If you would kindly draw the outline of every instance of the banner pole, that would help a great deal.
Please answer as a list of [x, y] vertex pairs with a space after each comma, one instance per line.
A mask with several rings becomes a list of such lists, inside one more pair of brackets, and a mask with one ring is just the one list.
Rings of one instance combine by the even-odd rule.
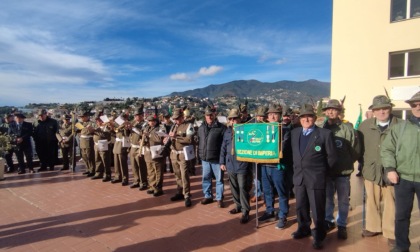
[[256, 194], [254, 195], [256, 198], [256, 219], [255, 217], [256, 221], [256, 229], [260, 228], [259, 227], [258, 218], [258, 195], [259, 191], [258, 184], [258, 164], [256, 163], [254, 163], [255, 167], [255, 176], [254, 183]]

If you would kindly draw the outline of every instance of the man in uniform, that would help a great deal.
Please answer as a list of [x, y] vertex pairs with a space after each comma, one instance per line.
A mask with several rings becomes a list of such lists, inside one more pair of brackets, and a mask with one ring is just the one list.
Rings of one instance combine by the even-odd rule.
[[184, 120], [182, 109], [175, 109], [175, 110], [172, 116], [176, 124], [173, 128], [168, 134], [170, 135], [164, 139], [164, 144], [171, 140], [171, 152], [170, 156], [174, 171], [176, 179], [177, 187], [177, 193], [172, 197], [170, 201], [185, 200], [185, 206], [190, 207], [191, 205], [190, 182], [187, 163], [184, 156], [183, 147], [187, 146], [192, 145], [193, 141], [192, 137], [194, 133], [194, 129], [191, 133], [191, 128], [189, 124], [185, 123]]
[[130, 155], [130, 161], [133, 174], [134, 178], [134, 181], [130, 188], [139, 188], [140, 191], [146, 190], [148, 186], [147, 175], [147, 166], [143, 155], [141, 155], [141, 148], [145, 141], [142, 138], [142, 132], [146, 125], [144, 118], [143, 105], [141, 105], [136, 111], [134, 115], [134, 120], [131, 125], [131, 133], [130, 138], [131, 142]]
[[115, 129], [116, 135], [116, 141], [114, 145], [113, 151], [114, 157], [115, 173], [114, 178], [111, 182], [112, 184], [121, 182], [123, 187], [128, 185], [129, 172], [128, 171], [128, 149], [130, 146], [128, 139], [129, 139], [131, 130], [130, 129], [130, 124], [128, 121], [128, 116], [125, 114], [121, 114], [121, 118], [125, 121]]
[[66, 114], [61, 117], [63, 117], [63, 121], [60, 127], [59, 132], [59, 144], [61, 149], [63, 164], [63, 166], [61, 170], [70, 170], [70, 164], [74, 163], [73, 162], [73, 130], [71, 121], [70, 121], [72, 117]]
[[88, 177], [92, 177], [96, 174], [94, 173], [95, 169], [95, 163], [94, 148], [93, 133], [95, 129], [94, 124], [90, 120], [91, 115], [90, 111], [85, 111], [80, 117], [83, 128], [78, 130], [80, 133], [80, 150], [82, 158], [86, 166], [86, 171], [82, 174]]
[[224, 171], [220, 169], [219, 161], [220, 157], [221, 145], [223, 141], [223, 135], [227, 127], [219, 122], [216, 117], [215, 109], [209, 106], [205, 108], [205, 119], [202, 125], [198, 129], [198, 135], [199, 155], [202, 162], [202, 183], [204, 198], [201, 202], [201, 204], [205, 205], [213, 202], [212, 182], [212, 178], [215, 177], [216, 189], [216, 198], [219, 209], [224, 207], [223, 199], [224, 185], [223, 181], [224, 175]]
[[144, 142], [143, 146], [144, 150], [144, 159], [147, 165], [147, 172], [148, 176], [149, 188], [147, 191], [148, 194], [152, 194], [156, 197], [163, 195], [162, 185], [163, 187], [163, 165], [163, 156], [154, 157], [154, 153], [152, 153], [152, 148], [155, 146], [160, 146], [163, 144], [162, 137], [158, 136], [159, 127], [158, 123], [158, 119], [151, 115], [147, 116], [148, 126], [143, 131], [142, 138], [144, 138]]
[[[362, 145], [363, 165], [362, 172], [364, 180], [366, 199], [366, 220], [365, 228], [362, 233], [362, 237], [370, 237], [378, 235], [382, 233], [385, 238], [387, 238], [390, 246], [394, 246], [395, 242], [395, 199], [394, 188], [392, 184], [387, 185], [383, 179], [383, 169], [380, 153], [380, 148], [378, 148], [389, 133], [392, 126], [402, 121], [391, 114], [393, 105], [388, 97], [383, 95], [379, 95], [373, 98], [372, 104], [369, 108], [373, 113], [374, 117], [363, 121], [359, 127], [360, 139]], [[383, 212], [380, 210], [383, 203]]]
[[336, 169], [330, 170], [326, 182], [326, 214], [325, 218], [327, 231], [331, 230], [335, 227], [334, 210], [334, 194], [337, 193], [338, 205], [338, 211], [337, 220], [338, 230], [337, 235], [338, 239], [347, 239], [347, 232], [346, 228], [347, 224], [347, 218], [350, 205], [349, 199], [350, 191], [350, 176], [354, 169], [354, 163], [357, 159], [357, 155], [354, 148], [355, 146], [355, 134], [353, 128], [350, 124], [342, 122], [339, 116], [342, 111], [342, 105], [337, 99], [330, 99], [326, 107], [322, 108], [328, 119], [323, 127], [332, 131], [334, 136], [338, 158]]
[[111, 173], [110, 162], [111, 154], [110, 156], [111, 151], [108, 144], [110, 140], [111, 136], [111, 127], [103, 122], [101, 118], [100, 119], [100, 114], [97, 114], [96, 119], [96, 127], [93, 133], [94, 148], [95, 164], [95, 175], [91, 179], [93, 180], [100, 179], [104, 182], [111, 181]]
[[15, 113], [15, 123], [9, 126], [8, 134], [15, 136], [15, 147], [16, 155], [18, 160], [19, 166], [18, 174], [22, 174], [26, 173], [25, 168], [25, 164], [24, 157], [26, 158], [26, 162], [30, 173], [34, 173], [33, 166], [32, 158], [33, 154], [31, 142], [31, 138], [33, 131], [32, 124], [24, 121], [26, 117], [20, 113]]
[[337, 160], [337, 156], [336, 149], [332, 132], [326, 129], [320, 128], [315, 125], [316, 115], [311, 105], [307, 104], [302, 107], [300, 111], [299, 119], [302, 126], [292, 130], [291, 138], [292, 144], [294, 175], [293, 178], [296, 194], [296, 210], [298, 225], [298, 230], [291, 234], [294, 239], [301, 239], [311, 235], [311, 217], [310, 212], [312, 212], [314, 227], [312, 231], [313, 241], [313, 248], [318, 249], [322, 249], [322, 242], [326, 236], [325, 224], [326, 188], [326, 178], [329, 171], [334, 168]]
[[48, 166], [51, 171], [54, 170], [58, 149], [58, 141], [56, 135], [59, 130], [58, 122], [54, 119], [47, 116], [47, 111], [44, 109], [40, 109], [38, 112], [38, 120], [34, 122], [34, 130], [33, 137], [35, 144], [36, 151], [40, 161], [40, 167], [39, 171], [46, 171]]
[[[175, 125], [173, 123], [171, 120], [171, 114], [170, 116], [169, 112], [164, 112], [163, 115], [163, 120], [161, 126], [164, 130], [164, 132], [169, 133], [171, 128]], [[168, 171], [167, 170], [165, 166], [166, 166], [166, 160], [168, 157], [169, 161], [169, 170], [172, 174], [173, 172], [173, 170], [172, 163], [169, 156], [170, 153], [166, 152], [164, 154], [164, 164], [165, 164], [164, 168], [164, 172]]]

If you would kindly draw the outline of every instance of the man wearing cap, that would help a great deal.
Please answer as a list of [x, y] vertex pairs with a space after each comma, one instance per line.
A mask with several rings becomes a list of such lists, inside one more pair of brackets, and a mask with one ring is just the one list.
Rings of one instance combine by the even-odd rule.
[[95, 175], [90, 179], [94, 180], [98, 179], [102, 179], [103, 182], [107, 182], [111, 180], [111, 170], [110, 166], [111, 154], [110, 154], [112, 150], [109, 147], [109, 142], [111, 138], [111, 133], [112, 128], [101, 120], [101, 113], [97, 113], [95, 117], [96, 122], [96, 126], [93, 133], [94, 150], [95, 162]]
[[355, 134], [351, 124], [343, 123], [339, 116], [342, 111], [342, 105], [337, 99], [330, 99], [326, 107], [322, 108], [325, 114], [328, 119], [323, 126], [323, 128], [331, 130], [333, 132], [336, 149], [338, 156], [337, 168], [329, 170], [326, 182], [326, 211], [325, 222], [327, 231], [332, 229], [336, 226], [335, 222], [334, 213], [335, 204], [334, 203], [334, 194], [337, 193], [338, 205], [337, 225], [338, 227], [337, 237], [340, 239], [347, 239], [347, 229], [346, 231], [348, 213], [350, 205], [349, 201], [350, 189], [350, 176], [354, 169], [354, 163], [357, 159], [357, 155], [354, 148], [355, 144]]
[[93, 122], [90, 121], [90, 117], [91, 115], [90, 111], [85, 111], [80, 117], [83, 128], [78, 130], [79, 134], [80, 142], [80, 151], [83, 161], [85, 162], [86, 170], [83, 174], [88, 176], [86, 177], [93, 177], [95, 174], [95, 163], [94, 148], [93, 133], [95, 129]]
[[[282, 147], [283, 157], [281, 158], [279, 163], [271, 163], [263, 164], [261, 170], [261, 176], [264, 195], [264, 200], [266, 204], [266, 209], [264, 214], [257, 220], [261, 222], [270, 221], [275, 221], [277, 217], [279, 219], [275, 229], [282, 229], [286, 228], [287, 221], [287, 217], [289, 210], [289, 188], [287, 181], [288, 174], [292, 168], [291, 163], [292, 156], [291, 147], [290, 131], [282, 133]], [[282, 106], [273, 104], [269, 108], [267, 112], [267, 123], [275, 123], [279, 124], [280, 122], [282, 111]], [[277, 192], [279, 197], [279, 207], [276, 217], [274, 205], [274, 188]], [[267, 127], [275, 127], [271, 126], [267, 125]]]
[[239, 223], [244, 224], [249, 221], [249, 212], [251, 209], [249, 201], [250, 201], [250, 196], [249, 192], [251, 188], [252, 174], [252, 163], [237, 161], [234, 149], [234, 136], [233, 125], [241, 123], [240, 114], [238, 109], [231, 109], [228, 115], [228, 123], [229, 127], [225, 131], [220, 153], [220, 168], [228, 173], [229, 179], [233, 200], [235, 204], [235, 208], [231, 209], [228, 213], [232, 214], [243, 213]]
[[140, 191], [146, 190], [148, 186], [147, 175], [147, 166], [143, 155], [139, 155], [141, 146], [144, 146], [144, 140], [142, 138], [142, 131], [146, 128], [147, 123], [144, 119], [143, 105], [141, 105], [135, 112], [134, 116], [134, 120], [129, 126], [131, 130], [130, 139], [131, 144], [130, 151], [130, 161], [134, 179], [133, 183], [130, 186], [130, 188], [139, 188]]
[[252, 119], [250, 115], [248, 114], [248, 110], [247, 101], [245, 104], [241, 104], [240, 103], [239, 108], [241, 115], [241, 123], [243, 123], [247, 122]]
[[[262, 192], [261, 183], [262, 185], [261, 178], [261, 164], [257, 164], [257, 178], [254, 179], [254, 184], [256, 184], [255, 188], [254, 189], [254, 196], [249, 200], [254, 203], [258, 200], [261, 200]], [[267, 120], [267, 115], [268, 107], [262, 105], [257, 108], [255, 115], [255, 123], [265, 123]], [[252, 122], [252, 120], [248, 122]]]
[[[163, 118], [161, 126], [163, 128], [164, 132], [169, 133], [171, 129], [174, 124], [171, 120], [171, 116], [168, 111], [167, 113], [166, 110], [163, 114]], [[163, 169], [163, 173], [167, 171], [166, 166], [166, 160], [169, 159], [168, 166], [169, 164], [169, 170], [172, 174], [173, 172], [173, 170], [172, 163], [169, 156], [170, 153], [166, 152], [164, 154], [164, 163], [165, 165]]]
[[[380, 154], [380, 147], [384, 139], [389, 133], [392, 126], [402, 121], [391, 114], [393, 105], [388, 97], [383, 95], [379, 95], [373, 98], [372, 104], [369, 108], [373, 113], [374, 117], [363, 121], [359, 127], [360, 137], [360, 142], [362, 146], [362, 152], [364, 163], [362, 170], [364, 180], [366, 199], [366, 215], [365, 228], [362, 233], [362, 237], [370, 237], [378, 235], [382, 233], [384, 237], [388, 239], [389, 245], [392, 246], [395, 242], [394, 228], [395, 212], [395, 200], [394, 187], [390, 184], [387, 185], [383, 178], [383, 172], [384, 170]], [[383, 205], [383, 211], [381, 211], [381, 205]]]
[[24, 121], [26, 117], [20, 113], [15, 113], [15, 123], [10, 125], [8, 132], [8, 134], [14, 136], [16, 146], [14, 147], [19, 165], [18, 174], [22, 174], [26, 173], [25, 169], [25, 165], [24, 156], [30, 173], [34, 173], [33, 166], [33, 152], [31, 142], [31, 138], [33, 131], [32, 124]]
[[172, 198], [171, 196], [171, 201], [176, 201], [184, 199], [186, 207], [190, 207], [192, 203], [191, 204], [190, 182], [187, 163], [184, 156], [183, 148], [193, 144], [193, 138], [194, 130], [191, 125], [186, 123], [184, 120], [182, 109], [175, 109], [172, 118], [175, 122], [175, 125], [168, 134], [169, 136], [164, 139], [164, 144], [166, 144], [169, 140], [171, 144], [171, 152], [170, 156], [176, 180], [177, 186], [177, 192]]
[[38, 157], [40, 161], [40, 167], [39, 171], [46, 171], [48, 166], [51, 171], [55, 169], [54, 168], [57, 156], [58, 150], [58, 141], [56, 135], [59, 131], [58, 122], [54, 119], [48, 117], [46, 109], [40, 109], [38, 112], [38, 119], [34, 123], [33, 130], [34, 128], [33, 137], [35, 143], [35, 147]]
[[[4, 117], [5, 122], [1, 125], [1, 133], [4, 134], [8, 135], [9, 128], [14, 124], [16, 123], [14, 120], [14, 115], [12, 114], [6, 114]], [[5, 157], [6, 162], [8, 167], [6, 171], [7, 173], [11, 173], [15, 171], [13, 160], [13, 153], [15, 152], [14, 148], [9, 148], [11, 149], [6, 150]]]
[[294, 239], [300, 239], [311, 235], [311, 217], [310, 213], [311, 211], [315, 228], [312, 230], [313, 242], [313, 248], [318, 249], [322, 248], [322, 242], [326, 236], [326, 232], [324, 223], [325, 219], [326, 193], [326, 177], [329, 171], [334, 168], [337, 160], [337, 156], [336, 149], [332, 132], [327, 129], [320, 128], [315, 125], [316, 115], [311, 105], [307, 104], [300, 109], [299, 121], [302, 126], [292, 130], [291, 136], [293, 157], [293, 162], [294, 172], [293, 179], [296, 197], [296, 210], [298, 225], [298, 230], [291, 234]]
[[58, 135], [59, 145], [61, 150], [63, 163], [63, 166], [61, 170], [70, 170], [70, 164], [74, 163], [73, 162], [73, 134], [74, 134], [71, 121], [71, 115], [66, 114], [62, 116], [62, 123], [59, 130], [59, 137]]
[[213, 107], [207, 106], [205, 109], [205, 119], [202, 124], [198, 129], [198, 146], [200, 159], [202, 160], [202, 185], [204, 198], [201, 202], [201, 204], [205, 205], [213, 202], [212, 182], [212, 178], [215, 177], [216, 189], [216, 199], [219, 207], [222, 208], [224, 207], [223, 199], [224, 185], [223, 183], [224, 171], [220, 169], [219, 161], [220, 157], [221, 146], [223, 139], [223, 135], [226, 129], [226, 126], [222, 124], [217, 120], [215, 110]]
[[409, 239], [410, 219], [413, 206], [414, 194], [416, 194], [418, 202], [420, 199], [420, 178], [419, 174], [420, 164], [420, 90], [410, 99], [406, 101], [411, 106], [412, 115], [408, 120], [400, 123], [393, 126], [383, 142], [381, 148], [381, 152], [382, 164], [385, 170], [385, 173], [390, 183], [394, 184], [395, 192], [395, 205], [397, 206], [395, 216], [395, 234], [396, 246], [391, 251], [400, 252], [409, 250], [411, 244]]
[[130, 128], [130, 124], [128, 121], [128, 115], [123, 113], [119, 116], [125, 121], [115, 129], [116, 135], [116, 141], [114, 145], [113, 151], [114, 157], [114, 179], [110, 182], [114, 184], [121, 182], [123, 187], [128, 185], [129, 172], [128, 171], [128, 156], [130, 144], [129, 139], [131, 131]]
[[162, 185], [163, 187], [163, 156], [156, 155], [152, 151], [153, 146], [161, 146], [163, 143], [162, 138], [158, 134], [159, 130], [158, 119], [151, 115], [147, 117], [148, 125], [143, 131], [142, 138], [144, 138], [143, 144], [144, 154], [144, 159], [146, 163], [147, 167], [148, 180], [149, 184], [149, 188], [147, 191], [148, 194], [152, 194], [156, 197], [163, 195]]

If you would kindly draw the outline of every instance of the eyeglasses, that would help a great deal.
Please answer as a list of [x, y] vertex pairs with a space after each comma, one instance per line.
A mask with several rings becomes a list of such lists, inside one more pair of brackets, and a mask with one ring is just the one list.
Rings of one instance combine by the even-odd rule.
[[420, 107], [420, 103], [411, 103], [410, 106], [412, 108]]

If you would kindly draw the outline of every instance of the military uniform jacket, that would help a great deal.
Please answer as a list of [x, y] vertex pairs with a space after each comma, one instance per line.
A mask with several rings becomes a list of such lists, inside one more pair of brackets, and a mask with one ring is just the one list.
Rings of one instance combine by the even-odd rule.
[[[150, 150], [150, 147], [153, 146], [159, 145], [163, 145], [163, 139], [156, 133], [159, 131], [159, 127], [157, 124], [154, 128], [148, 127], [144, 130], [144, 133], [146, 138], [144, 142], [144, 146], [148, 149]], [[145, 160], [146, 162], [150, 162], [152, 161], [151, 156], [151, 154], [147, 152], [145, 152]]]
[[110, 141], [111, 137], [111, 134], [109, 129], [105, 126], [100, 126], [96, 128], [93, 134], [93, 140], [95, 144], [97, 144], [99, 140], [105, 140]]
[[113, 153], [116, 154], [121, 154], [124, 152], [122, 151], [127, 152], [128, 147], [122, 147], [122, 139], [125, 138], [129, 138], [130, 136], [131, 131], [128, 129], [122, 128], [124, 129], [119, 129], [117, 133], [116, 131], [116, 141], [114, 145]]
[[309, 189], [325, 189], [326, 183], [326, 177], [329, 170], [335, 167], [337, 160], [337, 155], [332, 131], [315, 126], [314, 130], [309, 136], [309, 140], [305, 150], [301, 156], [300, 151], [300, 139], [302, 132], [302, 127], [296, 128], [292, 130], [292, 139], [293, 165], [294, 169], [293, 184], [299, 186], [303, 184]]
[[[142, 134], [144, 127], [145, 121], [141, 121], [141, 122], [134, 121], [133, 124], [133, 130], [131, 130], [130, 139], [132, 149], [133, 148], [140, 148], [140, 146], [142, 139]], [[138, 131], [139, 133], [135, 132]]]
[[396, 124], [402, 122], [402, 120], [392, 116], [391, 121], [387, 129], [381, 132], [376, 122], [376, 118], [372, 118], [364, 120], [360, 125], [359, 130], [360, 134], [360, 138], [363, 158], [364, 158], [364, 163], [362, 171], [363, 177], [365, 179], [373, 182], [378, 185], [383, 186], [384, 182], [382, 178], [383, 169], [382, 162], [380, 154], [381, 145], [383, 141], [390, 131], [391, 127]]
[[81, 123], [84, 127], [84, 128], [80, 130], [80, 148], [84, 149], [93, 147], [93, 133], [88, 130], [88, 127], [94, 127], [93, 123], [89, 121], [87, 122], [81, 122]]
[[67, 124], [63, 123], [60, 127], [59, 132], [60, 134], [63, 139], [63, 141], [60, 145], [62, 146], [60, 147], [66, 148], [71, 147], [73, 143], [73, 136], [72, 125], [71, 123]]
[[175, 133], [176, 131], [174, 138], [171, 143], [171, 149], [175, 151], [182, 151], [183, 149], [183, 147], [193, 144], [193, 135], [186, 134], [189, 129], [189, 123], [187, 123], [184, 121], [183, 123], [174, 127], [177, 127]]

